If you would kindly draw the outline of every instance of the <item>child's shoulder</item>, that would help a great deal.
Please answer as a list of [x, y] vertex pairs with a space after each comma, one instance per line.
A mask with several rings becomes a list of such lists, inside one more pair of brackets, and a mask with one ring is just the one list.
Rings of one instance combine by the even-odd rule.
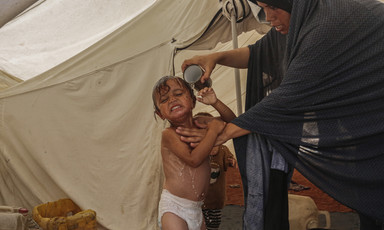
[[172, 139], [176, 137], [178, 137], [178, 135], [175, 130], [174, 128], [170, 127], [167, 128], [162, 131], [162, 138], [163, 140]]
[[162, 132], [163, 136], [165, 134], [172, 134], [176, 133], [175, 129], [171, 127], [167, 127], [169, 128], [165, 128]]

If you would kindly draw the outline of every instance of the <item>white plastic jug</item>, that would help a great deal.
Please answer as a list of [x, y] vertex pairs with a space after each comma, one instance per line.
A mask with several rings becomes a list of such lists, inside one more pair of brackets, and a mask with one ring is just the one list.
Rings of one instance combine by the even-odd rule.
[[[303, 196], [299, 195], [290, 194], [288, 195], [289, 209], [289, 221], [291, 230], [299, 230], [320, 229], [318, 228], [325, 229], [329, 229], [331, 225], [330, 216], [329, 211], [319, 211], [313, 199], [307, 196]], [[319, 216], [324, 215], [326, 221], [325, 226], [319, 226]]]

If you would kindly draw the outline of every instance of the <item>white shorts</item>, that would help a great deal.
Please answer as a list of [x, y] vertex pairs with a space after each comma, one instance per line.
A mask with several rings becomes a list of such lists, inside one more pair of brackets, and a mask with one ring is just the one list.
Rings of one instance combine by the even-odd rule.
[[159, 207], [158, 222], [161, 229], [161, 219], [165, 212], [169, 212], [174, 214], [185, 220], [188, 226], [189, 230], [200, 230], [203, 222], [202, 206], [203, 202], [201, 201], [194, 201], [179, 197], [172, 194], [167, 190], [163, 189], [159, 203]]

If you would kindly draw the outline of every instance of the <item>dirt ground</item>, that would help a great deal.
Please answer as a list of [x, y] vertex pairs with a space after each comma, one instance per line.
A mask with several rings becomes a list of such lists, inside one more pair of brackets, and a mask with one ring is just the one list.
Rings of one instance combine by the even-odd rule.
[[[293, 175], [292, 180], [298, 184], [309, 188], [309, 189], [298, 191], [289, 190], [289, 193], [294, 194], [300, 195], [309, 196], [314, 200], [319, 210], [325, 210], [331, 212], [354, 212], [353, 210], [341, 204], [332, 198], [314, 185], [310, 182], [302, 175], [297, 171], [295, 170]], [[239, 205], [244, 206], [242, 185], [240, 175], [238, 169], [233, 168], [229, 168], [226, 175], [227, 183], [226, 189], [227, 195], [227, 204]]]

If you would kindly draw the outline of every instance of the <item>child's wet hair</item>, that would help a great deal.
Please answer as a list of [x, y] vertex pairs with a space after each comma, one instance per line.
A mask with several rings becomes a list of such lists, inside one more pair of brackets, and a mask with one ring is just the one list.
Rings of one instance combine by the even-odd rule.
[[159, 79], [156, 83], [153, 88], [152, 95], [153, 102], [155, 110], [155, 112], [157, 111], [158, 113], [159, 109], [157, 106], [156, 99], [156, 95], [160, 95], [161, 91], [161, 90], [166, 89], [168, 92], [169, 90], [169, 86], [167, 85], [167, 81], [170, 80], [174, 80], [181, 86], [185, 88], [189, 92], [194, 104], [195, 104], [196, 100], [196, 98], [194, 94], [193, 89], [189, 83], [188, 83], [183, 79], [179, 77], [173, 76], [163, 76], [163, 77]]

